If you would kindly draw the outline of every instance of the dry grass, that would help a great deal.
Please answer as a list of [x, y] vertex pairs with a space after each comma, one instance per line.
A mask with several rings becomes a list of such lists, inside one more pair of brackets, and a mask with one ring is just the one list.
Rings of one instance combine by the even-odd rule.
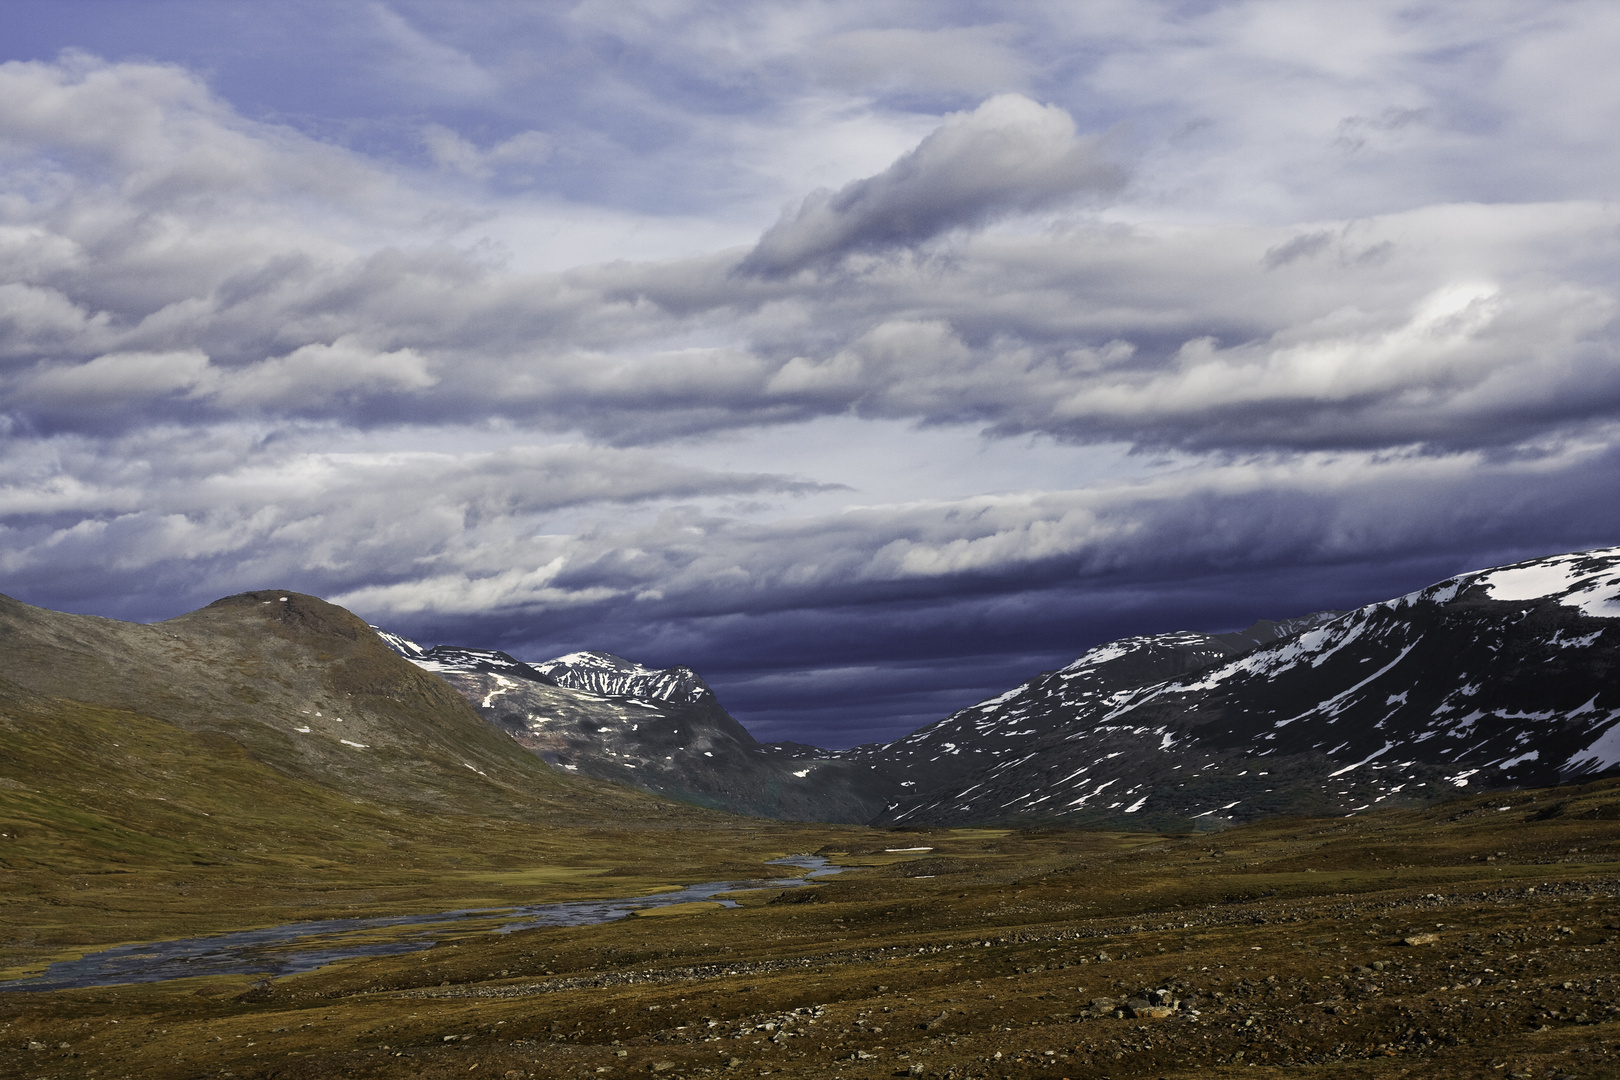
[[[1342, 819], [1277, 821], [1212, 836], [970, 830], [894, 833], [742, 823], [660, 830], [555, 829], [516, 855], [545, 854], [546, 868], [453, 867], [447, 846], [420, 852], [414, 883], [367, 865], [310, 873], [253, 909], [255, 917], [277, 910], [416, 911], [447, 901], [603, 895], [755, 871], [775, 852], [823, 848], [860, 867], [800, 895], [773, 890], [743, 894], [739, 909], [692, 908], [593, 927], [448, 936], [428, 952], [346, 963], [261, 985], [242, 977], [0, 997], [0, 1073], [32, 1077], [794, 1076], [1079, 1077], [1613, 1077], [1620, 1042], [1620, 786], [1609, 783]], [[135, 894], [90, 882], [78, 919], [125, 895], [113, 940], [172, 932], [172, 906], [200, 894], [215, 926], [228, 923], [234, 867], [201, 868], [188, 888], [149, 869]], [[1163, 1018], [1132, 1018], [1131, 999], [1161, 988], [1182, 1005]], [[489, 836], [471, 833], [461, 858], [492, 860]], [[25, 890], [12, 892], [7, 916], [32, 910]], [[932, 852], [898, 858], [885, 847], [932, 847]], [[8, 919], [45, 939], [51, 924]], [[1434, 945], [1401, 944], [1419, 932], [1438, 935]]]

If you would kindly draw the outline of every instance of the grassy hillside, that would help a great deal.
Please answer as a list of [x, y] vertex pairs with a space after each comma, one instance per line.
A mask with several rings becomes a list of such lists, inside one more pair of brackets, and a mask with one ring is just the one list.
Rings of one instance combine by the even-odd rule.
[[572, 808], [584, 813], [611, 811], [619, 795], [571, 783], [493, 730], [447, 684], [393, 654], [357, 616], [313, 597], [274, 590], [237, 595], [167, 622], [145, 625], [49, 612], [0, 597], [0, 655], [5, 656], [4, 677], [22, 691], [159, 719], [203, 739], [203, 745], [228, 754], [230, 745], [282, 775], [365, 799], [441, 812], [490, 812], [539, 818]]
[[619, 785], [559, 773], [489, 726], [449, 686], [386, 650], [360, 619], [314, 598], [269, 591], [230, 598], [168, 623], [147, 626], [48, 612], [0, 599], [0, 818], [0, 971], [16, 973], [87, 947], [334, 915], [438, 910], [463, 904], [630, 894], [671, 882], [757, 874], [763, 859], [794, 849], [772, 827], [671, 802]]

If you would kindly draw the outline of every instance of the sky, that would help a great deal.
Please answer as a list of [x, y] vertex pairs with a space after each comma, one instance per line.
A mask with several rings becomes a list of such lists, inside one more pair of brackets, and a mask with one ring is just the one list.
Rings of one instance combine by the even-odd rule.
[[699, 671], [756, 736], [839, 747], [896, 737], [1125, 634], [1208, 629], [1378, 601], [1468, 569], [1620, 542], [1620, 204], [1620, 7], [1610, 2], [1066, 1], [1061, 3], [339, 0], [0, 0], [0, 592], [43, 607], [143, 621], [166, 619], [235, 592], [274, 586], [320, 595], [419, 642], [499, 648], [532, 661], [586, 648]]

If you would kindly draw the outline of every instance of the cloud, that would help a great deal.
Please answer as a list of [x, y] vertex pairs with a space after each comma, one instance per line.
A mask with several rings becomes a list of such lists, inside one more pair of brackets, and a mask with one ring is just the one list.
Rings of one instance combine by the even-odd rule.
[[1016, 28], [1005, 24], [996, 26], [948, 27], [935, 28], [893, 27], [839, 31], [812, 40], [804, 60], [805, 67], [816, 79], [845, 84], [930, 92], [957, 92], [976, 96], [1024, 89], [1033, 74], [1029, 62], [1006, 40], [1016, 36]]
[[[653, 263], [610, 263], [545, 274], [510, 273], [490, 250], [398, 240], [402, 212], [436, 214], [444, 201], [339, 150], [237, 117], [180, 72], [75, 60], [63, 66], [9, 64], [0, 75], [51, 100], [46, 121], [9, 119], [8, 217], [0, 228], [0, 390], [12, 421], [44, 431], [268, 416], [354, 425], [507, 423], [626, 446], [841, 414], [936, 424], [974, 424], [996, 434], [1219, 451], [1505, 446], [1580, 429], [1619, 404], [1612, 284], [1603, 269], [1619, 222], [1608, 204], [1438, 205], [1386, 216], [1279, 226], [1126, 224], [1077, 218], [1052, 229], [972, 232], [940, 255], [918, 241], [1067, 196], [1108, 169], [1062, 111], [1008, 95], [952, 117], [886, 170], [808, 203], [767, 231], [740, 265], [774, 272], [739, 276], [735, 251]], [[99, 116], [111, 94], [152, 138], [169, 140], [161, 167]], [[99, 170], [76, 172], [59, 163], [70, 148], [102, 147]], [[399, 213], [374, 213], [366, 192], [397, 191]], [[190, 156], [203, 163], [234, 157], [226, 173], [176, 166]], [[835, 264], [839, 272], [793, 276], [789, 268]], [[15, 92], [24, 119], [46, 107]], [[881, 249], [882, 260], [844, 258]]]
[[[1006, 28], [969, 6], [800, 5], [735, 12], [710, 5], [362, 6], [331, 43], [306, 33], [247, 90], [231, 65], [62, 60], [0, 64], [0, 587], [45, 604], [151, 619], [268, 581], [337, 597], [431, 640], [503, 645], [533, 656], [588, 646], [703, 669], [754, 716], [841, 731], [928, 719], [1119, 633], [1232, 623], [1384, 597], [1469, 566], [1613, 540], [1619, 405], [1613, 142], [1604, 123], [1619, 85], [1592, 67], [1620, 24], [1591, 4], [1535, 14], [1345, 5], [1276, 17], [1273, 4], [1242, 2], [1192, 10], [1148, 5], [1032, 9]], [[964, 468], [979, 451], [1038, 470]]]
[[369, 399], [383, 394], [426, 390], [436, 385], [440, 379], [429, 371], [426, 359], [408, 348], [381, 353], [346, 336], [329, 345], [310, 343], [282, 357], [267, 359], [228, 374], [218, 373], [204, 392], [228, 407], [260, 409], [328, 405], [339, 400]]
[[196, 349], [176, 352], [108, 354], [79, 365], [50, 367], [38, 371], [19, 388], [21, 399], [58, 407], [88, 407], [98, 409], [123, 406], [193, 388], [203, 379], [208, 369], [208, 357]]
[[[124, 573], [151, 574], [151, 586], [193, 604], [264, 581], [297, 578], [329, 594], [375, 574], [421, 580], [424, 603], [432, 607], [434, 565], [489, 564], [523, 551], [525, 558], [559, 541], [534, 534], [542, 517], [592, 513], [695, 499], [781, 497], [824, 490], [826, 485], [776, 474], [714, 471], [680, 466], [642, 452], [579, 445], [511, 446], [483, 453], [404, 450], [339, 452], [317, 448], [330, 433], [319, 428], [283, 429], [273, 437], [263, 428], [231, 426], [196, 430], [159, 428], [103, 440], [74, 435], [12, 440], [0, 461], [0, 531], [6, 542], [5, 571], [75, 593], [105, 589]], [[582, 594], [599, 600], [605, 594], [588, 585]]]
[[[895, 714], [895, 735], [937, 698], [903, 672], [912, 664], [934, 671], [935, 688], [964, 685], [958, 705], [1073, 657], [1086, 644], [1122, 634], [1175, 628], [1228, 629], [1250, 620], [1389, 597], [1463, 569], [1513, 560], [1526, 551], [1592, 546], [1620, 528], [1620, 514], [1588, 492], [1620, 479], [1620, 462], [1604, 435], [1583, 446], [1536, 460], [1494, 462], [1479, 455], [1319, 455], [1175, 469], [1137, 483], [853, 508], [840, 513], [756, 523], [694, 507], [670, 508], [635, 526], [601, 528], [483, 551], [464, 550], [427, 560], [414, 575], [341, 593], [339, 600], [378, 621], [445, 643], [476, 633], [518, 655], [538, 658], [587, 644], [664, 663], [689, 662], [710, 674], [746, 721], [757, 708], [783, 736], [818, 723], [848, 742], [871, 738], [879, 716]], [[895, 672], [887, 686], [903, 700], [877, 701], [873, 669]], [[787, 701], [770, 686], [812, 684], [816, 691]]]
[[[763, 384], [763, 395], [787, 407], [944, 423], [980, 423], [1001, 434], [1037, 432], [1076, 442], [1125, 441], [1141, 446], [1223, 450], [1509, 445], [1573, 429], [1620, 406], [1615, 296], [1599, 267], [1620, 221], [1604, 203], [1502, 207], [1446, 206], [1302, 231], [1240, 226], [1083, 227], [1048, 235], [988, 234], [965, 241], [946, 259], [901, 260], [791, 286], [793, 322], [762, 313], [745, 321], [772, 373]], [[649, 273], [642, 289], [671, 309], [690, 308], [695, 279], [689, 274], [676, 294]]]
[[442, 125], [431, 124], [423, 129], [423, 141], [435, 163], [442, 168], [485, 180], [504, 167], [530, 168], [542, 164], [554, 151], [554, 139], [542, 132], [530, 130], [516, 134], [486, 149], [480, 148], [451, 129]]
[[1267, 250], [1262, 260], [1263, 265], [1270, 270], [1286, 265], [1299, 259], [1312, 257], [1329, 249], [1333, 241], [1333, 234], [1327, 231], [1316, 231], [1297, 235]]
[[446, 95], [475, 99], [495, 93], [500, 82], [468, 54], [425, 33], [386, 3], [367, 4], [376, 38], [386, 49], [378, 67], [397, 84], [429, 92], [436, 98]]
[[[1465, 521], [1479, 548], [1515, 543], [1528, 505], [1552, 505], [1568, 496], [1590, 469], [1612, 475], [1617, 461], [1603, 439], [1538, 459], [1494, 464], [1479, 455], [1316, 455], [1300, 460], [1263, 460], [1179, 469], [1140, 481], [1089, 488], [850, 508], [835, 514], [757, 524], [690, 506], [674, 507], [635, 527], [549, 538], [515, 562], [481, 557], [431, 574], [432, 608], [449, 613], [469, 613], [491, 607], [548, 611], [550, 589], [609, 586], [614, 600], [657, 617], [680, 612], [785, 611], [811, 602], [818, 606], [957, 595], [1012, 583], [1096, 581], [1146, 583], [1172, 570], [1190, 575], [1294, 561], [1328, 564], [1366, 557], [1370, 529], [1385, 557], [1448, 549]], [[415, 579], [345, 594], [352, 602], [377, 612], [424, 610]], [[1620, 514], [1597, 509], [1559, 525], [1577, 535], [1620, 520]]]
[[[7, 167], [8, 187], [36, 202], [62, 196], [60, 182], [71, 176], [73, 185], [148, 211], [220, 209], [217, 197], [250, 198], [294, 191], [326, 199], [339, 198], [359, 187], [373, 191], [381, 176], [354, 157], [275, 126], [247, 122], [188, 71], [162, 64], [112, 64], [71, 51], [56, 63], [12, 61], [0, 64], [0, 159]], [[82, 226], [107, 228], [111, 222], [82, 222]]]
[[1119, 167], [1106, 160], [1097, 141], [1078, 137], [1072, 119], [1060, 107], [1039, 104], [1019, 94], [1005, 94], [990, 98], [973, 111], [951, 114], [940, 128], [881, 173], [849, 184], [837, 191], [817, 191], [765, 233], [738, 268], [746, 273], [777, 277], [810, 267], [828, 265], [845, 255], [916, 245], [950, 230], [977, 226], [1002, 216], [1041, 209], [1086, 195], [1114, 191], [1124, 180]]

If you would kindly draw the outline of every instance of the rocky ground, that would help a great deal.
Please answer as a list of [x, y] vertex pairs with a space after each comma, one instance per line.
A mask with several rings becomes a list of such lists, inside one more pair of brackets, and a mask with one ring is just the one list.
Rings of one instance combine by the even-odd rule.
[[286, 979], [217, 978], [67, 992], [0, 995], [0, 1074], [21, 1077], [595, 1077], [664, 1076], [1137, 1078], [1233, 1076], [1597, 1078], [1620, 1073], [1620, 788], [1614, 781], [1342, 819], [1291, 819], [1198, 836], [1055, 831], [840, 832], [827, 851], [850, 870], [808, 890], [740, 893], [741, 907], [684, 906], [594, 927], [469, 934], [415, 954], [350, 962]]

